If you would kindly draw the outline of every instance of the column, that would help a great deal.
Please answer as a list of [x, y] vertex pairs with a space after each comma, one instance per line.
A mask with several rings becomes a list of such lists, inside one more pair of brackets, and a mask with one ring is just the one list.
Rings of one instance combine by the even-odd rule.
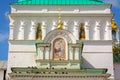
[[30, 40], [35, 40], [36, 38], [36, 26], [35, 21], [31, 21], [31, 24], [28, 36], [29, 41]]
[[14, 25], [12, 21], [10, 24], [10, 29], [9, 40], [13, 40], [15, 38], [13, 37], [14, 31]]
[[112, 33], [111, 22], [108, 22], [107, 20], [106, 25], [105, 32], [106, 30], [105, 36], [105, 40], [112, 40]]
[[50, 48], [48, 47], [46, 47], [45, 50], [46, 50], [45, 53], [45, 59], [48, 60], [49, 60], [49, 52]]
[[75, 60], [79, 60], [79, 48], [75, 48]]
[[37, 59], [40, 59], [40, 52], [41, 54], [40, 48], [37, 48]]
[[46, 35], [46, 29], [45, 22], [42, 22], [42, 40], [44, 40], [44, 38]]
[[39, 53], [40, 59], [43, 60], [44, 56], [44, 47], [40, 47], [39, 50], [40, 48]]
[[95, 30], [94, 36], [94, 40], [100, 40], [100, 22], [96, 22], [95, 27], [94, 31]]
[[20, 24], [18, 30], [19, 28], [18, 33], [17, 39], [19, 40], [23, 40], [24, 38], [24, 24], [25, 22], [24, 21], [20, 21]]
[[63, 22], [64, 28], [66, 30], [68, 30], [68, 25], [66, 21]]
[[69, 50], [69, 59], [72, 60], [73, 60], [73, 50], [72, 46]]
[[78, 22], [74, 22], [74, 26], [73, 30], [74, 32], [73, 33], [77, 40], [79, 40], [79, 30], [78, 25], [79, 27]]
[[53, 25], [52, 30], [57, 29], [57, 25], [55, 21], [53, 21]]
[[85, 22], [85, 36], [86, 40], [89, 40], [89, 33], [90, 35], [89, 30], [89, 26], [90, 28], [89, 22]]

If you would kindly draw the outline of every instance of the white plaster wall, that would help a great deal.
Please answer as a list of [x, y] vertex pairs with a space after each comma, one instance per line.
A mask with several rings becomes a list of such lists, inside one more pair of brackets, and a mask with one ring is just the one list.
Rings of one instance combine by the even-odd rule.
[[114, 70], [115, 76], [115, 80], [120, 80], [120, 63], [114, 63]]
[[36, 57], [36, 53], [21, 53], [17, 52], [19, 53], [15, 52], [17, 53], [9, 53], [8, 65], [7, 69], [7, 73], [11, 73], [11, 67], [33, 67], [31, 66], [35, 67], [36, 65], [36, 61], [35, 63]]
[[0, 80], [3, 80], [4, 76], [4, 70], [0, 70]]
[[109, 73], [113, 76], [114, 76], [113, 65], [113, 59], [112, 48], [112, 44], [111, 46], [112, 42], [110, 41], [83, 41], [84, 43], [83, 54], [82, 52], [83, 58], [82, 57], [83, 61], [83, 67], [86, 68], [107, 68], [108, 70], [107, 74], [108, 73]]
[[36, 49], [34, 41], [33, 43], [29, 41], [26, 42], [22, 41], [13, 41], [9, 44], [9, 48], [8, 61], [7, 73], [10, 73], [11, 71], [11, 67], [29, 67], [36, 66], [36, 61], [35, 63], [36, 57]]

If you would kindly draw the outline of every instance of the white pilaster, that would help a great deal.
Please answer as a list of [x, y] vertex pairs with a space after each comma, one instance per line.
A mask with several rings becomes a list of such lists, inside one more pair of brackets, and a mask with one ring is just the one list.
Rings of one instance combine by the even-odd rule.
[[89, 30], [89, 26], [90, 28], [89, 22], [85, 22], [85, 36], [86, 40], [89, 40], [89, 33], [90, 35]]
[[46, 35], [46, 27], [45, 24], [46, 26], [45, 22], [42, 22], [42, 41]]
[[41, 60], [42, 60], [44, 56], [43, 57], [44, 52], [43, 54], [44, 50], [44, 47], [40, 47], [39, 54]]
[[14, 30], [14, 26], [13, 22], [11, 23], [10, 24], [10, 29], [9, 40], [13, 40], [14, 38], [13, 39]]
[[79, 39], [79, 30], [78, 25], [79, 27], [78, 22], [77, 23], [75, 20], [74, 25], [73, 32], [74, 30], [73, 34], [78, 41]]
[[37, 53], [37, 59], [40, 59], [40, 52], [41, 54], [40, 48], [38, 48]]
[[64, 29], [67, 30], [68, 30], [68, 25], [66, 21], [63, 22], [64, 26]]
[[94, 40], [100, 40], [100, 22], [96, 22], [95, 27], [94, 31], [95, 30], [94, 36]]
[[79, 48], [75, 48], [75, 60], [79, 60]]
[[70, 48], [69, 53], [69, 59], [72, 60], [73, 60], [73, 48]]
[[36, 36], [36, 28], [35, 21], [31, 21], [30, 32], [29, 30], [28, 39], [31, 40], [35, 40]]
[[24, 38], [24, 24], [25, 22], [24, 21], [20, 21], [20, 25], [17, 27], [19, 27], [18, 30], [19, 28], [17, 38], [19, 40], [23, 40]]
[[57, 28], [57, 24], [54, 20], [53, 23], [52, 31], [53, 30]]
[[48, 60], [49, 58], [49, 52], [50, 48], [48, 47], [44, 49], [46, 50], [45, 56], [45, 59]]
[[105, 40], [112, 40], [112, 32], [111, 23], [107, 21], [106, 23], [106, 27], [105, 32], [106, 30], [105, 36]]

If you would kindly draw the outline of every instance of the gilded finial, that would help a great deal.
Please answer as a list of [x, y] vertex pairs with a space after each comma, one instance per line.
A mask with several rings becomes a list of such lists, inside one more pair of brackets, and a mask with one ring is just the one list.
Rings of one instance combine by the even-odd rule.
[[111, 22], [112, 30], [116, 30], [117, 28], [116, 22], [114, 20], [113, 18]]
[[58, 16], [58, 29], [62, 30], [63, 28], [63, 23], [61, 19], [61, 15], [60, 11], [61, 13], [61, 8], [59, 8], [58, 11], [59, 11]]

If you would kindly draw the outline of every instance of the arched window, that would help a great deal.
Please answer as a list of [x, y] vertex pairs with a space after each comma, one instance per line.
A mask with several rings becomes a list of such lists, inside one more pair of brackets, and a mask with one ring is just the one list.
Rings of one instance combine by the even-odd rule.
[[41, 40], [42, 38], [42, 29], [41, 28], [42, 24], [40, 23], [38, 23], [37, 26], [36, 34], [36, 38], [37, 40]]
[[80, 41], [81, 40], [85, 40], [85, 32], [84, 23], [81, 23], [80, 25], [79, 36]]

